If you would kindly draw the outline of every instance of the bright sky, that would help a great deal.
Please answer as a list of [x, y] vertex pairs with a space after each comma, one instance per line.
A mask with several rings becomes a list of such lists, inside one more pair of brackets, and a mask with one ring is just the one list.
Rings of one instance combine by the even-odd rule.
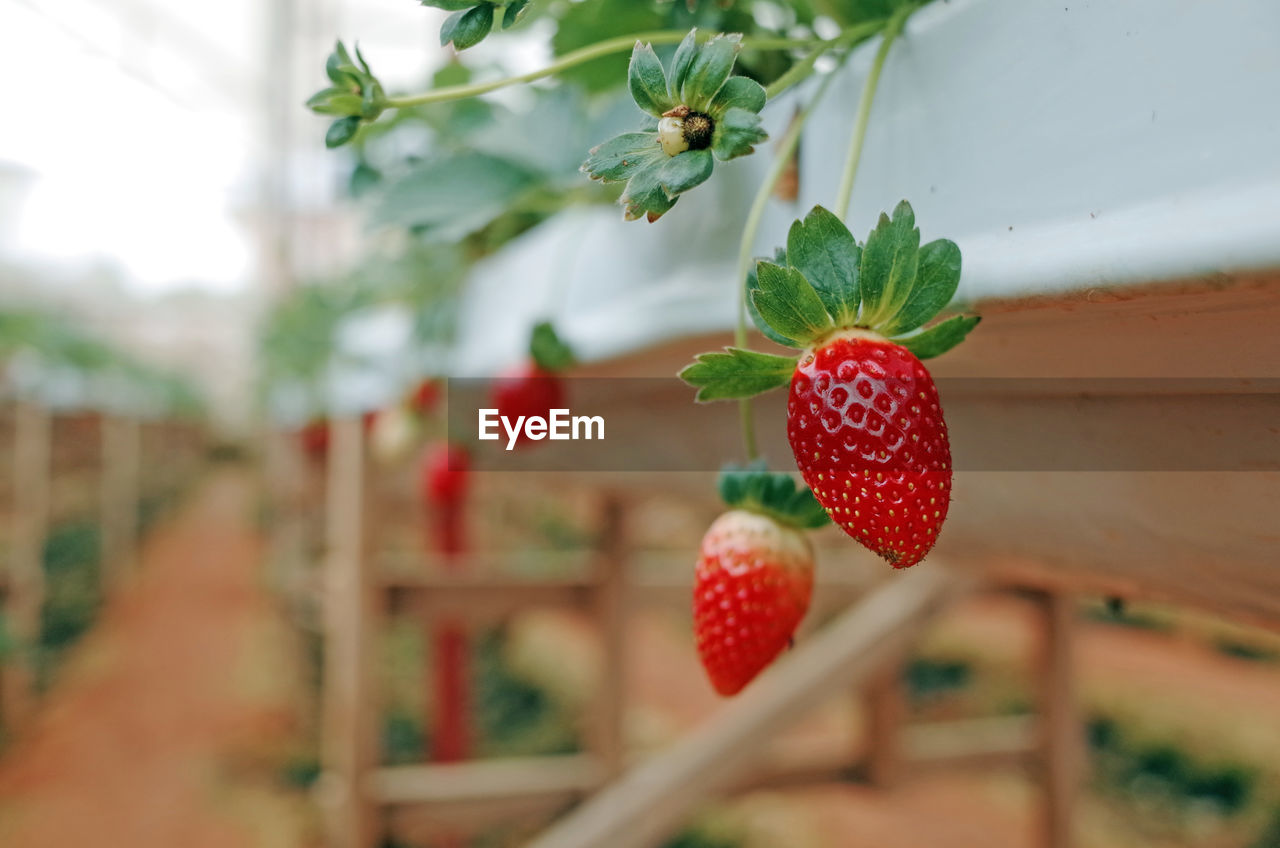
[[[257, 192], [254, 158], [261, 152], [258, 113], [263, 82], [258, 79], [268, 4], [260, 0], [223, 0], [212, 4], [141, 0], [0, 0], [0, 31], [5, 34], [0, 70], [7, 81], [4, 124], [0, 137], [0, 165], [14, 162], [38, 175], [14, 231], [0, 236], [21, 258], [63, 263], [106, 260], [120, 267], [133, 288], [153, 293], [193, 284], [219, 291], [236, 291], [253, 280], [255, 251], [249, 213]], [[299, 24], [314, 27], [315, 39], [298, 59], [314, 70], [314, 88], [323, 84], [322, 62], [335, 36], [362, 41], [366, 54], [390, 85], [422, 79], [424, 69], [446, 58], [434, 40], [443, 13], [402, 0], [315, 0], [301, 5]], [[480, 64], [500, 56], [511, 67], [542, 63], [545, 46], [508, 42], [500, 48], [485, 45], [473, 51]], [[319, 149], [324, 125], [316, 123], [316, 145]], [[297, 97], [300, 116], [307, 90]]]
[[[105, 258], [121, 265], [133, 284], [147, 291], [193, 283], [228, 291], [245, 284], [251, 269], [252, 245], [244, 228], [231, 218], [232, 204], [249, 200], [245, 183], [252, 139], [251, 114], [236, 103], [233, 81], [247, 82], [240, 55], [224, 48], [246, 24], [246, 16], [233, 13], [237, 3], [218, 3], [228, 14], [180, 31], [199, 33], [209, 55], [162, 25], [155, 28], [156, 39], [143, 39], [128, 21], [127, 11], [146, 8], [145, 3], [85, 0], [52, 4], [33, 0], [0, 0], [0, 32], [5, 32], [5, 77], [20, 84], [7, 86], [5, 132], [0, 133], [0, 159], [20, 163], [39, 174], [18, 223], [15, 246], [20, 256], [61, 262]], [[225, 58], [224, 72], [211, 72]], [[126, 68], [117, 60], [129, 56]]]

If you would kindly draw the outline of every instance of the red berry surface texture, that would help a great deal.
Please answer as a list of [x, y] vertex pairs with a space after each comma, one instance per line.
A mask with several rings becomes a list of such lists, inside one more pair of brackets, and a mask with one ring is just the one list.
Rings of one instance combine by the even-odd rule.
[[922, 363], [905, 348], [887, 341], [856, 335], [838, 338], [803, 356], [791, 380], [788, 408], [787, 435], [802, 476], [832, 519], [847, 533], [898, 569], [914, 565], [932, 548], [947, 514], [951, 487], [951, 462], [947, 431], [935, 385]]
[[694, 599], [695, 634], [700, 659], [715, 690], [725, 696], [736, 694], [788, 647], [793, 634], [806, 613], [812, 592], [814, 561], [812, 547], [801, 530], [785, 526], [769, 516], [743, 510], [733, 510], [720, 516], [704, 535], [696, 568]]

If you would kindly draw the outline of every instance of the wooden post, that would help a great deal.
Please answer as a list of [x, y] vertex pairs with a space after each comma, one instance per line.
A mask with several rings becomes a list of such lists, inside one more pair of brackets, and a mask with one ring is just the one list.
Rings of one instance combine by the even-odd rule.
[[381, 834], [376, 811], [364, 784], [379, 760], [378, 703], [375, 683], [379, 604], [369, 563], [366, 524], [367, 462], [362, 423], [358, 417], [333, 420], [327, 480], [327, 523], [328, 555], [325, 599], [326, 627], [324, 686], [324, 758], [327, 774], [326, 784], [332, 789], [331, 841], [335, 848], [374, 848]]
[[595, 588], [593, 606], [601, 638], [603, 665], [593, 710], [590, 736], [592, 747], [598, 756], [608, 778], [613, 778], [622, 772], [625, 759], [626, 660], [625, 655], [625, 631], [627, 623], [625, 541], [625, 511], [621, 499], [612, 492], [601, 495], [598, 550], [593, 567]]
[[33, 670], [25, 657], [38, 642], [45, 591], [43, 563], [43, 553], [48, 531], [51, 491], [51, 418], [48, 410], [37, 404], [22, 401], [15, 410], [15, 447], [13, 504], [14, 520], [6, 610], [7, 626], [20, 651], [18, 657], [3, 666], [4, 679], [0, 692], [3, 702], [0, 706], [7, 728], [19, 724], [29, 715], [33, 705]]
[[137, 561], [138, 526], [138, 510], [140, 497], [141, 437], [141, 424], [135, 417], [103, 414], [101, 421], [101, 494], [103, 579], [105, 592], [114, 591], [134, 575]]
[[907, 709], [901, 678], [901, 666], [896, 657], [868, 685], [865, 696], [867, 711], [867, 773], [870, 783], [881, 788], [891, 788], [901, 777], [903, 766], [903, 729]]
[[1074, 679], [1074, 653], [1075, 605], [1071, 595], [1054, 592], [1036, 592], [1033, 597], [1039, 608], [1041, 625], [1041, 671], [1040, 768], [1043, 781], [1044, 801], [1040, 843], [1047, 848], [1069, 848], [1073, 843], [1073, 818], [1078, 790], [1083, 750], [1082, 729], [1077, 706]]

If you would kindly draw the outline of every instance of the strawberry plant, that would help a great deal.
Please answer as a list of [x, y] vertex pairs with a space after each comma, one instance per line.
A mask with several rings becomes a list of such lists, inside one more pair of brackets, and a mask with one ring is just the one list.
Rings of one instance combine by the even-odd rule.
[[[497, 378], [492, 389], [492, 402], [499, 414], [512, 421], [534, 417], [549, 418], [552, 409], [565, 407], [567, 394], [563, 379], [558, 375], [573, 363], [573, 352], [558, 336], [549, 322], [541, 322], [532, 331], [528, 359]], [[517, 446], [525, 448], [538, 444], [522, 431], [516, 442]]]
[[769, 473], [758, 465], [748, 470], [728, 469], [720, 475], [720, 496], [731, 509], [715, 520], [703, 538], [695, 571], [694, 608], [695, 637], [700, 658], [714, 688], [722, 695], [735, 695], [789, 646], [794, 632], [807, 611], [812, 591], [814, 564], [813, 547], [803, 531], [826, 524], [828, 519], [808, 488], [798, 487], [789, 475]]
[[[752, 155], [767, 138], [761, 119], [777, 96], [812, 77], [748, 209], [735, 270], [738, 322], [732, 347], [702, 354], [679, 374], [702, 402], [737, 400], [748, 469], [724, 472], [720, 492], [729, 509], [706, 531], [696, 569], [694, 611], [699, 652], [714, 688], [725, 696], [737, 692], [786, 648], [807, 609], [815, 565], [807, 531], [830, 521], [898, 569], [919, 563], [935, 545], [950, 506], [952, 474], [949, 438], [938, 391], [923, 362], [959, 344], [978, 322], [977, 316], [945, 315], [960, 282], [961, 250], [946, 238], [922, 243], [912, 207], [904, 200], [859, 242], [845, 223], [878, 83], [887, 55], [920, 2], [909, 0], [760, 1], [591, 0], [536, 8], [556, 28], [550, 42], [558, 57], [543, 69], [479, 82], [451, 65], [426, 92], [390, 95], [361, 55], [338, 44], [326, 68], [331, 84], [309, 102], [314, 111], [335, 117], [325, 142], [355, 147], [361, 186], [374, 185], [397, 169], [376, 163], [378, 138], [420, 115], [442, 149], [454, 150], [386, 188], [395, 205], [381, 220], [399, 222], [420, 237], [467, 238], [483, 252], [570, 203], [618, 200], [625, 219], [656, 223], [689, 191], [717, 176], [717, 164]], [[855, 46], [880, 39], [858, 104], [845, 163], [831, 199], [794, 223], [773, 258], [760, 262], [751, 254], [767, 205], [792, 164], [807, 121]], [[507, 415], [542, 414], [565, 400], [558, 372], [573, 361], [548, 324], [534, 329], [530, 358], [495, 383], [493, 403]], [[440, 38], [461, 51], [525, 14], [529, 4], [494, 0], [426, 0], [450, 13]], [[803, 487], [787, 472], [769, 472], [758, 457], [751, 397], [787, 385], [787, 435]], [[566, 94], [538, 90], [529, 120], [506, 118], [481, 95], [552, 76], [562, 77]], [[581, 121], [591, 100], [625, 85], [631, 111], [623, 120]], [[615, 193], [564, 181], [563, 148], [593, 138], [578, 151], [581, 173]], [[788, 356], [751, 349], [750, 324], [771, 342], [796, 350]]]

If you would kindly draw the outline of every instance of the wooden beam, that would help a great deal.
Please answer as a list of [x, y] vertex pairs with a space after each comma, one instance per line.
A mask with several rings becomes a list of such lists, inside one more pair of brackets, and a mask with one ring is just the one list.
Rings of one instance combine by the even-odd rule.
[[362, 422], [358, 417], [338, 419], [332, 423], [327, 486], [328, 555], [325, 600], [326, 634], [323, 703], [323, 753], [331, 794], [331, 831], [333, 844], [349, 848], [374, 848], [380, 836], [376, 809], [367, 794], [360, 789], [363, 776], [377, 765], [379, 757], [378, 711], [380, 702], [374, 680], [378, 661], [376, 641], [380, 601], [367, 566], [367, 463]]
[[625, 527], [625, 510], [622, 502], [616, 495], [606, 493], [601, 496], [598, 528], [599, 549], [593, 571], [593, 582], [596, 588], [592, 606], [600, 636], [603, 662], [590, 715], [591, 720], [589, 736], [592, 748], [610, 778], [616, 777], [623, 770], [625, 754], [626, 666], [627, 573]]
[[902, 735], [907, 709], [901, 676], [901, 658], [895, 657], [870, 683], [865, 692], [867, 719], [867, 775], [871, 784], [880, 788], [890, 788], [901, 779], [904, 764]]
[[363, 783], [363, 791], [366, 797], [381, 805], [449, 805], [473, 802], [491, 802], [548, 796], [578, 795], [593, 790], [604, 780], [605, 771], [598, 759], [592, 755], [571, 755], [509, 759], [474, 760], [456, 763], [437, 763], [383, 767], [370, 772]]
[[391, 609], [426, 618], [437, 617], [443, 613], [474, 623], [494, 620], [524, 609], [547, 607], [569, 607], [584, 608], [589, 604], [594, 581], [578, 578], [541, 580], [485, 575], [451, 574], [409, 579], [384, 579], [382, 584], [390, 599]]
[[904, 757], [908, 768], [913, 771], [943, 767], [947, 768], [1028, 763], [1034, 760], [1040, 751], [1039, 722], [1029, 715], [925, 723], [908, 726], [903, 733]]
[[930, 566], [895, 577], [792, 652], [769, 673], [683, 741], [633, 769], [530, 843], [530, 848], [646, 848], [661, 842], [700, 805], [736, 783], [765, 756], [768, 739], [824, 699], [867, 678], [908, 644], [920, 624], [963, 584], [933, 561]]
[[1039, 668], [1041, 675], [1040, 771], [1043, 782], [1044, 799], [1040, 843], [1046, 848], [1070, 848], [1074, 841], [1073, 819], [1078, 792], [1083, 751], [1082, 726], [1077, 705], [1074, 675], [1074, 638], [1076, 611], [1073, 596], [1061, 593], [1038, 593], [1034, 596], [1040, 612], [1042, 654]]
[[[431, 615], [442, 609], [462, 612], [468, 619], [491, 620], [528, 608], [562, 607], [587, 608], [600, 590], [602, 576], [600, 572], [568, 577], [538, 578], [500, 573], [502, 558], [490, 556], [480, 560], [491, 570], [487, 573], [447, 574], [431, 571], [382, 573], [378, 583], [390, 596], [393, 609], [410, 611], [415, 614]], [[692, 592], [692, 575], [670, 573], [633, 575], [628, 571], [627, 594], [638, 604], [687, 604]], [[820, 595], [823, 605], [844, 604], [866, 592], [869, 587], [865, 581], [835, 576], [820, 578], [815, 587], [815, 605]]]

